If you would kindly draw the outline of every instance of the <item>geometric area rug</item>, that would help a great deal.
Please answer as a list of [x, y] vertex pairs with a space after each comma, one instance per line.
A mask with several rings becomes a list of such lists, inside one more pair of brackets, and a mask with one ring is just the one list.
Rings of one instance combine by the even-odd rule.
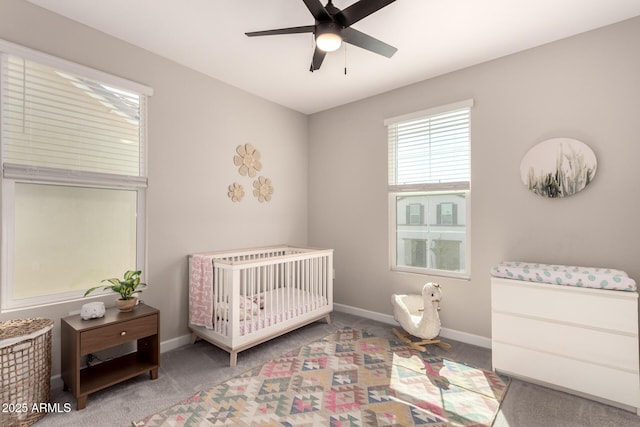
[[344, 328], [325, 338], [284, 354], [206, 391], [199, 392], [182, 402], [133, 424], [135, 426], [273, 426], [288, 427], [319, 426], [351, 427], [362, 426], [491, 426], [510, 382], [507, 377], [428, 353], [421, 353], [398, 341], [375, 337], [363, 331]]

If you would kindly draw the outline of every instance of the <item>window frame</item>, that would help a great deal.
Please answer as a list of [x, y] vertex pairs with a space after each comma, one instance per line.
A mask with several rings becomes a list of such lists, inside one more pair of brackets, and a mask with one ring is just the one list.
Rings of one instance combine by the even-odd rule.
[[[2, 270], [0, 281], [0, 312], [7, 312], [69, 302], [82, 298], [85, 290], [78, 290], [16, 300], [12, 299], [13, 289], [14, 252], [15, 202], [15, 183], [25, 183], [116, 190], [136, 191], [136, 268], [147, 270], [147, 241], [146, 234], [147, 214], [146, 210], [147, 188], [148, 141], [147, 130], [147, 100], [154, 93], [150, 87], [69, 61], [37, 51], [0, 39], [0, 67], [4, 67], [4, 54], [16, 56], [55, 69], [138, 94], [141, 102], [140, 107], [139, 141], [141, 145], [139, 154], [140, 176], [129, 176], [95, 172], [31, 166], [6, 163], [0, 152], [0, 165], [2, 169], [2, 182], [0, 186], [0, 199], [2, 203], [0, 211], [2, 227], [0, 263]], [[0, 123], [2, 123], [4, 99], [6, 92], [4, 78], [0, 78]], [[4, 136], [0, 134], [0, 150], [4, 145]], [[98, 296], [106, 292], [93, 294]]]
[[[468, 182], [456, 182], [435, 184], [431, 183], [399, 185], [389, 179], [388, 194], [388, 209], [389, 267], [391, 271], [470, 280], [471, 272], [471, 177]], [[456, 193], [464, 194], [465, 216], [464, 269], [460, 271], [455, 271], [399, 265], [397, 251], [398, 227], [397, 196], [430, 196]], [[471, 111], [474, 103], [473, 98], [407, 114], [387, 119], [383, 122], [387, 130], [389, 136], [389, 126], [399, 123], [416, 119], [424, 118], [465, 108], [469, 108], [469, 120], [471, 120]], [[389, 149], [389, 141], [387, 141], [389, 155], [388, 164], [388, 172], [389, 176], [396, 173], [395, 169], [391, 170], [392, 164], [397, 167]], [[469, 152], [471, 155], [471, 122], [469, 122]], [[458, 223], [460, 223], [460, 209], [457, 210]]]

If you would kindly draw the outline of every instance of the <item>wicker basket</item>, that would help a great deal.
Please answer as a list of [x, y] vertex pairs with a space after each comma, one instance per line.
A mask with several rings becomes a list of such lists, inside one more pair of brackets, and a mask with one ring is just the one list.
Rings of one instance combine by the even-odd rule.
[[41, 404], [48, 404], [50, 400], [51, 352], [51, 331], [53, 327], [53, 320], [40, 318], [32, 318], [0, 322], [0, 377], [1, 381], [0, 400], [3, 406], [0, 415], [0, 426], [28, 426], [34, 423], [44, 416], [47, 412], [38, 410]]

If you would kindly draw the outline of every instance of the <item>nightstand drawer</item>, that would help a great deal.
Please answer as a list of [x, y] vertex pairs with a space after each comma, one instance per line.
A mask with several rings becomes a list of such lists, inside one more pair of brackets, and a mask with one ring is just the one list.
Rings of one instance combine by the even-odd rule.
[[95, 329], [81, 332], [80, 355], [84, 355], [101, 350], [119, 345], [134, 340], [157, 334], [158, 330], [158, 316], [157, 314], [118, 323]]

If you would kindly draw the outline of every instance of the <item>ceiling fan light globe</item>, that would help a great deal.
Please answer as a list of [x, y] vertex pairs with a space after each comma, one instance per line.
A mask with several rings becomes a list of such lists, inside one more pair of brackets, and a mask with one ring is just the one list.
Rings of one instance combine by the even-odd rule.
[[328, 32], [320, 34], [316, 38], [316, 46], [320, 49], [326, 52], [332, 52], [340, 48], [342, 43], [342, 38], [337, 34]]

